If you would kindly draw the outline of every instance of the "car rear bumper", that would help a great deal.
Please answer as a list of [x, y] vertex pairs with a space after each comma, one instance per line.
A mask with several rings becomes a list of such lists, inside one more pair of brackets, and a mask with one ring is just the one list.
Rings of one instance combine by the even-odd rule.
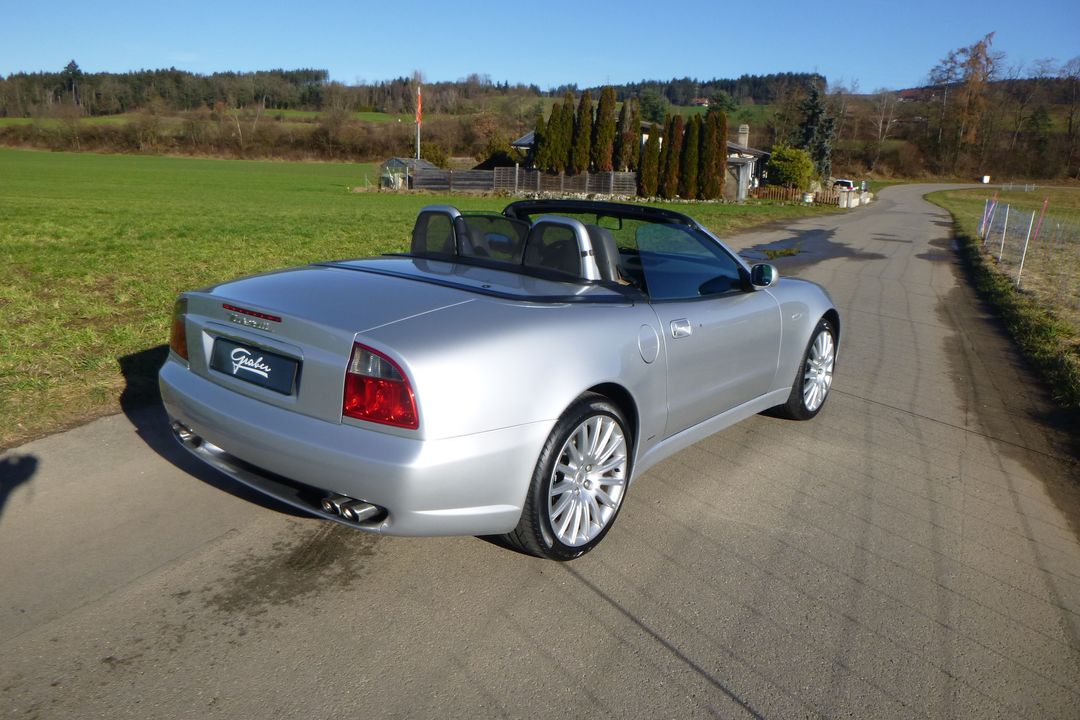
[[[158, 375], [162, 398], [174, 429], [192, 433], [180, 444], [205, 462], [245, 485], [316, 515], [367, 531], [398, 535], [479, 535], [512, 531], [518, 521], [535, 463], [554, 422], [540, 422], [439, 440], [409, 438], [318, 419], [285, 410], [233, 392], [193, 373], [170, 357]], [[322, 509], [320, 498], [339, 494], [384, 508], [386, 514], [366, 523], [352, 523]]]

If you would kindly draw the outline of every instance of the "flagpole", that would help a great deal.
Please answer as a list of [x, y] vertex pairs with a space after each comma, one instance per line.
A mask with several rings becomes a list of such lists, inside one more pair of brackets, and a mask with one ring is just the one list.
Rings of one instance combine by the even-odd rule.
[[422, 120], [422, 109], [421, 88], [418, 83], [417, 90], [416, 131], [416, 159], [420, 160], [420, 128]]

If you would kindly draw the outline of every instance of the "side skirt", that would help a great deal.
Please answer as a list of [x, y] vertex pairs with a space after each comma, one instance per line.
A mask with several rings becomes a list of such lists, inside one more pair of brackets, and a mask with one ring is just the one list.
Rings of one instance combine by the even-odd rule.
[[771, 392], [704, 421], [672, 436], [655, 445], [638, 458], [634, 466], [634, 474], [635, 478], [663, 460], [696, 443], [749, 417], [784, 403], [790, 394], [790, 388], [782, 388]]

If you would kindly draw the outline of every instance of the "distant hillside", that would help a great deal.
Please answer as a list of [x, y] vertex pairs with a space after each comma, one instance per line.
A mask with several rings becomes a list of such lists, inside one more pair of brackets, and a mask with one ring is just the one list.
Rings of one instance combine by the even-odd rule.
[[[186, 111], [217, 107], [317, 111], [328, 109], [399, 114], [415, 111], [417, 80], [408, 77], [351, 85], [330, 81], [328, 71], [320, 69], [272, 70], [249, 72], [221, 72], [205, 75], [170, 68], [119, 73], [84, 73], [74, 60], [58, 72], [20, 72], [0, 79], [0, 117], [34, 117], [55, 106], [74, 106], [82, 116], [113, 115], [146, 109]], [[735, 104], [769, 104], [795, 87], [825, 86], [824, 76], [808, 73], [780, 73], [765, 75], [744, 75], [735, 79], [700, 80], [686, 77], [667, 80], [646, 80], [614, 86], [619, 101], [634, 95], [653, 94], [676, 106], [689, 106], [724, 95]], [[423, 105], [426, 113], [466, 114], [480, 111], [485, 101], [496, 97], [529, 98], [562, 97], [567, 91], [580, 95], [577, 85], [569, 84], [543, 91], [538, 86], [493, 82], [488, 75], [475, 74], [454, 82], [423, 82]]]

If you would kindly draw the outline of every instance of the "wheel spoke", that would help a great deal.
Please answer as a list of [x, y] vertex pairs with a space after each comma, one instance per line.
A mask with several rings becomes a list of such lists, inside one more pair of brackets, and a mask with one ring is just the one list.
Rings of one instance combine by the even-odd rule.
[[550, 517], [554, 520], [560, 517], [560, 516], [573, 501], [573, 497], [571, 493], [564, 493], [560, 499], [550, 511]]
[[595, 492], [595, 496], [598, 501], [606, 507], [614, 509], [618, 505], [606, 491], [598, 487]]
[[598, 467], [594, 467], [593, 473], [597, 475], [604, 476], [609, 472], [621, 466], [625, 463], [625, 457], [623, 454], [612, 459]]
[[595, 443], [591, 453], [594, 462], [601, 462], [606, 456], [611, 438], [616, 426], [613, 421], [609, 420], [600, 424], [598, 435], [598, 439]]
[[570, 480], [564, 480], [564, 481], [553, 484], [549, 492], [549, 498], [554, 498], [563, 495], [567, 495], [576, 485]]
[[580, 448], [582, 433], [582, 428], [579, 428], [577, 432], [566, 442], [566, 454], [569, 458], [570, 462], [576, 465], [580, 465], [584, 458], [584, 456]]
[[573, 509], [573, 531], [569, 538], [571, 543], [576, 544], [580, 534], [582, 514], [584, 510], [582, 503], [575, 501]]
[[602, 511], [595, 494], [590, 494], [587, 501], [590, 515], [594, 520], [591, 524], [595, 526], [599, 529], [601, 526], [603, 516]]
[[[572, 496], [570, 496], [569, 503], [570, 507], [562, 514], [562, 520], [557, 531], [558, 535], [565, 540], [567, 537], [567, 531], [569, 526], [575, 515], [576, 507]], [[552, 521], [554, 521], [556, 517], [552, 516]]]
[[610, 439], [603, 451], [595, 459], [595, 464], [600, 464], [605, 462], [617, 451], [625, 445], [625, 440], [621, 435]]

